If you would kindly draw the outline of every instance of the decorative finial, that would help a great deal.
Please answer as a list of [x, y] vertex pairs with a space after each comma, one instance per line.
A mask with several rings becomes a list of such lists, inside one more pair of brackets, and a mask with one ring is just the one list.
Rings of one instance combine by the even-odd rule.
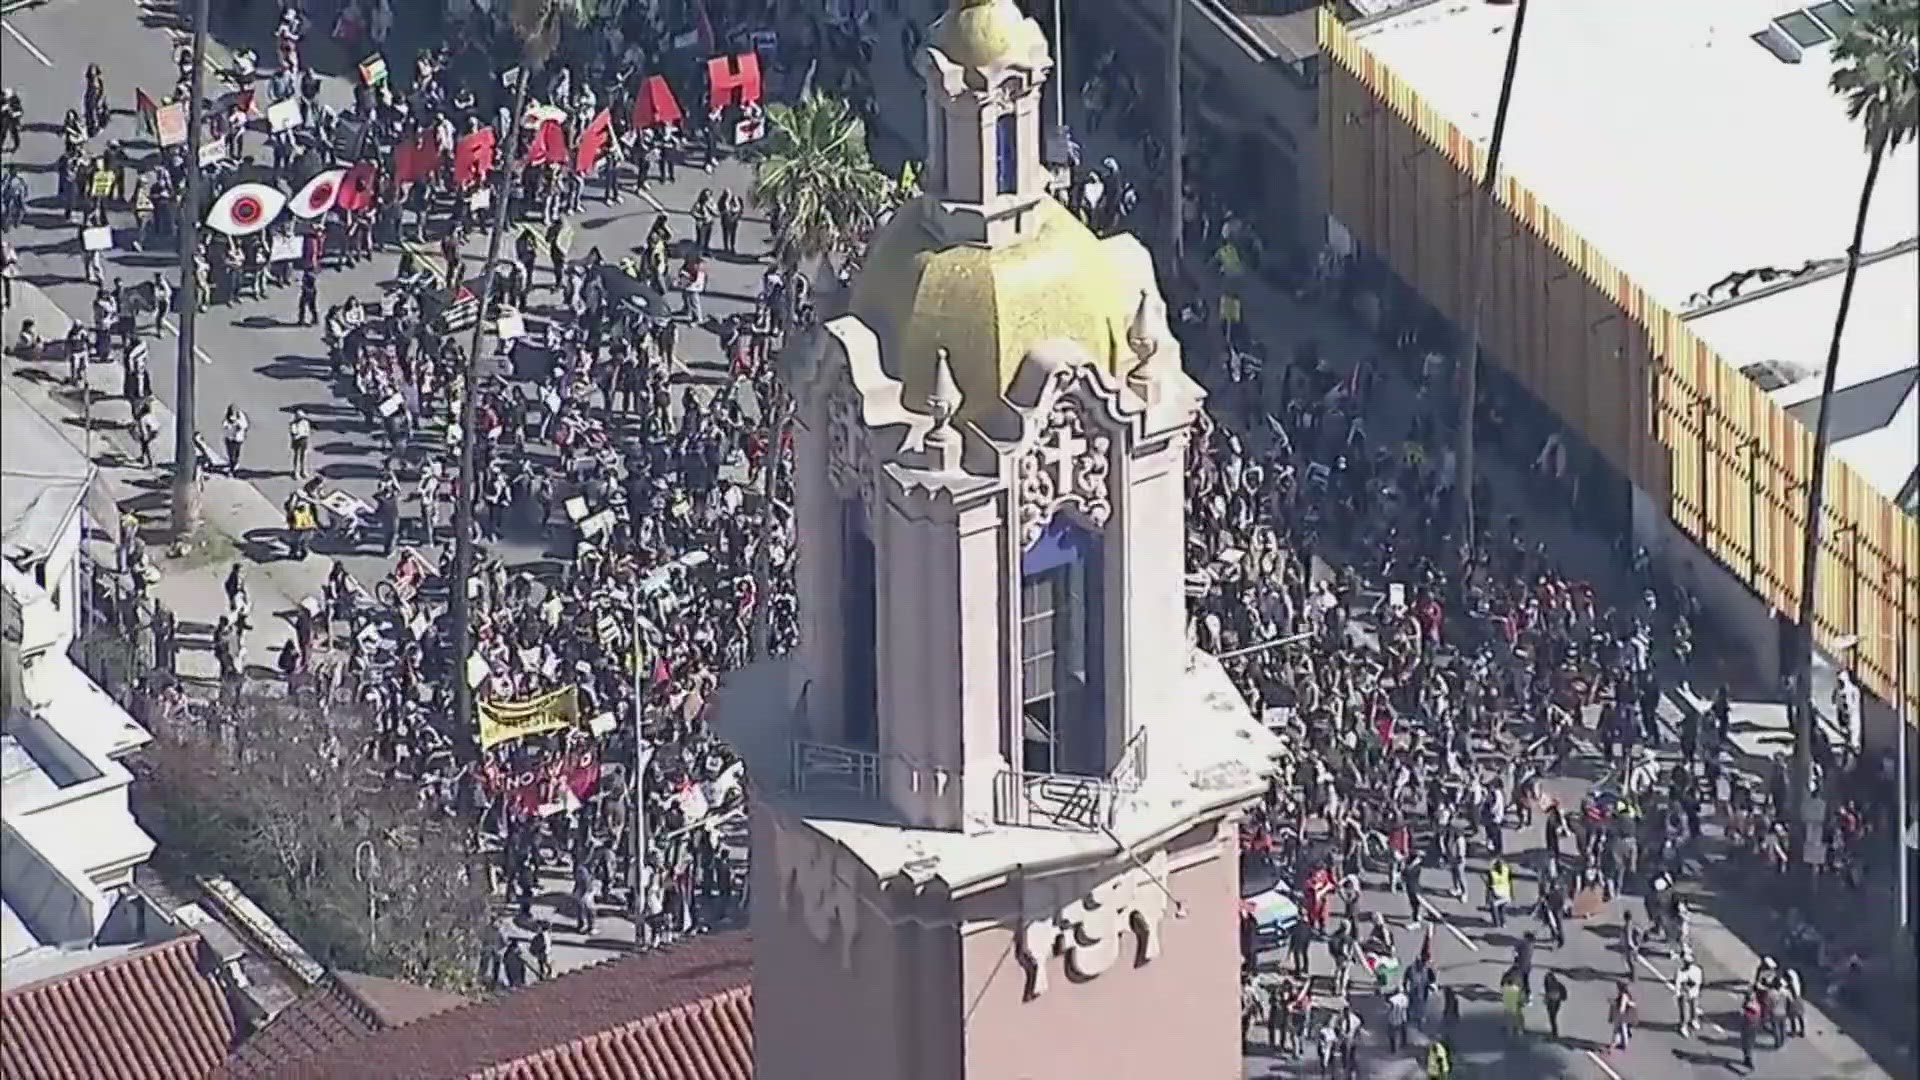
[[1150, 292], [1142, 288], [1138, 303], [1127, 333], [1127, 343], [1137, 360], [1133, 373], [1137, 377], [1145, 374], [1144, 370], [1159, 350], [1159, 341], [1152, 331], [1150, 321]]
[[949, 349], [940, 346], [937, 351], [933, 388], [928, 398], [936, 432], [946, 430], [964, 402], [963, 396], [952, 369]]

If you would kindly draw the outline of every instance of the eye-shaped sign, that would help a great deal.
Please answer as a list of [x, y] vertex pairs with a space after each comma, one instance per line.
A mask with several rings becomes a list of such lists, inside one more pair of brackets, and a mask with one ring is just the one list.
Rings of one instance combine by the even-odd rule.
[[229, 236], [245, 236], [257, 233], [268, 227], [286, 207], [287, 197], [271, 185], [254, 182], [243, 182], [229, 189], [220, 196], [208, 213], [206, 225]]
[[314, 219], [324, 215], [336, 205], [347, 170], [337, 167], [320, 173], [312, 178], [296, 193], [288, 204], [288, 209], [295, 215], [303, 219]]

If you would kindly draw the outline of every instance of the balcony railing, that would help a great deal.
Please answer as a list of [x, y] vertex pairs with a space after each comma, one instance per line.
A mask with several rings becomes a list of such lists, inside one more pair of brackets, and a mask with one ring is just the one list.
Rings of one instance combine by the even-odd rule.
[[1006, 769], [996, 779], [994, 795], [995, 823], [1008, 826], [1094, 832], [1111, 830], [1115, 824], [1119, 804], [1124, 792], [1114, 782], [1103, 778], [1052, 773], [1026, 773]]
[[796, 740], [792, 743], [791, 782], [793, 791], [799, 794], [878, 799], [881, 794], [880, 753], [841, 746]]

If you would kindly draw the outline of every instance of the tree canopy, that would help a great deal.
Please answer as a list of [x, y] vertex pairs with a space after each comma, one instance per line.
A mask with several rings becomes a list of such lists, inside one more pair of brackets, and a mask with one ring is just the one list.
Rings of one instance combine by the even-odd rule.
[[817, 258], [846, 251], [871, 231], [890, 204], [895, 183], [874, 165], [868, 153], [865, 123], [844, 99], [815, 93], [793, 105], [775, 104], [768, 109], [768, 134], [756, 165], [752, 198], [774, 218], [777, 247], [782, 259]]

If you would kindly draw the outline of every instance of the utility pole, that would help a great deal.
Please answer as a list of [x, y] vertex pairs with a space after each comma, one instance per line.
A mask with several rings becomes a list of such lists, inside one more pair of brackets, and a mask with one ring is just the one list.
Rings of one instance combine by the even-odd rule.
[[1169, 253], [1171, 260], [1170, 273], [1178, 278], [1183, 268], [1184, 252], [1184, 118], [1182, 96], [1182, 84], [1184, 39], [1183, 18], [1186, 0], [1169, 0], [1169, 27], [1167, 38], [1169, 133], [1169, 159], [1167, 166], [1169, 193]]
[[1485, 289], [1490, 272], [1492, 249], [1491, 228], [1497, 205], [1495, 195], [1501, 155], [1516, 75], [1528, 0], [1519, 0], [1510, 37], [1484, 173], [1480, 178], [1470, 208], [1472, 231], [1468, 333], [1461, 363], [1460, 402], [1455, 478], [1459, 528], [1463, 534], [1463, 551], [1470, 566], [1476, 539], [1473, 493], [1475, 470], [1475, 432], [1479, 357]]
[[175, 543], [185, 543], [201, 525], [202, 511], [196, 424], [195, 364], [197, 315], [202, 302], [196, 265], [200, 217], [204, 207], [204, 184], [200, 153], [203, 132], [203, 99], [210, 0], [194, 0], [191, 69], [189, 74], [188, 139], [185, 148], [188, 182], [177, 217], [179, 230], [178, 269], [180, 277], [176, 367], [175, 442], [171, 498], [172, 527]]
[[1909, 714], [1908, 702], [1914, 674], [1911, 667], [1910, 653], [1915, 643], [1910, 640], [1908, 594], [1920, 592], [1920, 578], [1914, 578], [1902, 592], [1898, 670], [1895, 710], [1896, 815], [1895, 844], [1897, 914], [1895, 922], [1894, 956], [1903, 964], [1910, 964], [1913, 958], [1911, 872], [1912, 851], [1909, 846], [1909, 838], [1916, 827], [1910, 802], [1909, 751], [1913, 726], [1920, 718]]
[[[477, 438], [477, 391], [475, 375], [497, 280], [496, 270], [508, 215], [520, 120], [532, 74], [530, 61], [518, 73], [509, 133], [500, 152], [503, 159], [498, 180], [491, 190], [492, 220], [475, 324], [464, 364], [464, 383], [459, 412], [458, 474], [454, 508], [455, 554], [450, 610], [453, 631], [455, 727], [461, 744], [477, 753], [476, 724], [472, 686], [465, 671], [472, 651], [472, 619], [469, 587], [474, 574], [475, 443]], [[451, 265], [448, 269], [449, 281], [458, 280]]]

